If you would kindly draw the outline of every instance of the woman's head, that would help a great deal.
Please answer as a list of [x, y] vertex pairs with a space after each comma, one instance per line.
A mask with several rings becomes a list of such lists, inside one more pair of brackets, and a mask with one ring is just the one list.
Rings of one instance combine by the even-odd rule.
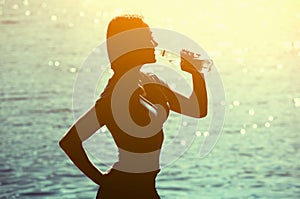
[[149, 28], [149, 26], [144, 22], [142, 17], [137, 15], [121, 15], [123, 16], [118, 16], [112, 19], [109, 24], [106, 35], [107, 39], [119, 33], [130, 30], [138, 28]]
[[112, 69], [116, 72], [125, 72], [133, 67], [134, 67], [148, 63], [154, 63], [155, 61], [154, 49], [158, 44], [153, 40], [149, 26], [144, 22], [142, 17], [135, 15], [124, 15], [116, 17], [110, 21], [107, 32], [107, 47]]

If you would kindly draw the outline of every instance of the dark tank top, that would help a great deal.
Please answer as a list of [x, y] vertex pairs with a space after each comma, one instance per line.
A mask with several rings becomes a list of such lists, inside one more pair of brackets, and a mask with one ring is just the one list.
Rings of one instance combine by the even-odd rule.
[[[108, 81], [109, 82], [96, 103], [96, 110], [98, 119], [101, 125], [106, 125], [112, 136], [119, 150], [119, 161], [114, 165], [128, 165], [126, 161], [129, 161], [131, 154], [134, 154], [133, 159], [137, 160], [136, 154], [140, 154], [141, 163], [149, 158], [149, 163], [154, 164], [158, 164], [160, 151], [164, 137], [162, 128], [156, 133], [149, 137], [132, 136], [131, 134], [123, 131], [117, 124], [113, 116], [111, 99], [113, 91], [119, 79], [118, 77], [114, 76]], [[159, 117], [160, 111], [155, 112], [158, 104], [164, 109], [167, 117], [169, 113], [169, 108], [167, 96], [163, 92], [162, 87], [169, 87], [164, 82], [159, 79], [156, 75], [140, 72], [137, 88], [130, 97], [128, 108], [130, 113], [130, 118], [124, 118], [125, 123], [127, 119], [133, 120], [137, 125], [142, 126], [148, 125], [151, 121], [149, 115], [151, 114], [155, 117]], [[147, 157], [147, 154], [152, 154], [151, 157]], [[139, 134], [144, 132], [134, 132]], [[135, 162], [135, 167], [139, 164]], [[155, 170], [150, 168], [149, 168], [149, 170]], [[114, 106], [118, 106], [115, 103]], [[157, 165], [153, 167], [159, 167]]]

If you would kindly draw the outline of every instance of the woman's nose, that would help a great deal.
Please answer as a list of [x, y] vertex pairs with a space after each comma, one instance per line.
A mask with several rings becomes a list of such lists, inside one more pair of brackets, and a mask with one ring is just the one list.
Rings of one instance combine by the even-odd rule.
[[158, 43], [153, 39], [151, 41], [154, 47], [157, 47]]

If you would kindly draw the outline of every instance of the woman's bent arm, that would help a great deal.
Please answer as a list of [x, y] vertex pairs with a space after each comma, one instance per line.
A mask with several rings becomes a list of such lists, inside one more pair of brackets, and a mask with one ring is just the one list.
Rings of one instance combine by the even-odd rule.
[[67, 132], [60, 141], [59, 145], [78, 168], [95, 183], [100, 185], [102, 180], [103, 175], [100, 170], [97, 169], [89, 159], [81, 143], [90, 136], [97, 130], [101, 127], [97, 119], [94, 106], [89, 111], [80, 118]]

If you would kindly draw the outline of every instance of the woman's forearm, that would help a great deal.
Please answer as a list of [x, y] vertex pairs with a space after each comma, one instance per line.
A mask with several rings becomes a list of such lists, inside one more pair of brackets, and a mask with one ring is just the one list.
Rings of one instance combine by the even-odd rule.
[[201, 72], [200, 74], [198, 71], [192, 73], [193, 85], [193, 94], [191, 94], [197, 98], [197, 103], [199, 107], [198, 109], [199, 111], [199, 117], [205, 117], [207, 114], [207, 106], [208, 101], [207, 96], [206, 84], [205, 81], [204, 76]]
[[103, 174], [92, 164], [87, 155], [82, 145], [82, 142], [79, 137], [75, 126], [72, 126], [71, 128], [65, 136], [60, 140], [59, 144], [60, 146], [77, 167], [87, 176], [93, 181], [97, 184], [101, 185], [101, 182]]

